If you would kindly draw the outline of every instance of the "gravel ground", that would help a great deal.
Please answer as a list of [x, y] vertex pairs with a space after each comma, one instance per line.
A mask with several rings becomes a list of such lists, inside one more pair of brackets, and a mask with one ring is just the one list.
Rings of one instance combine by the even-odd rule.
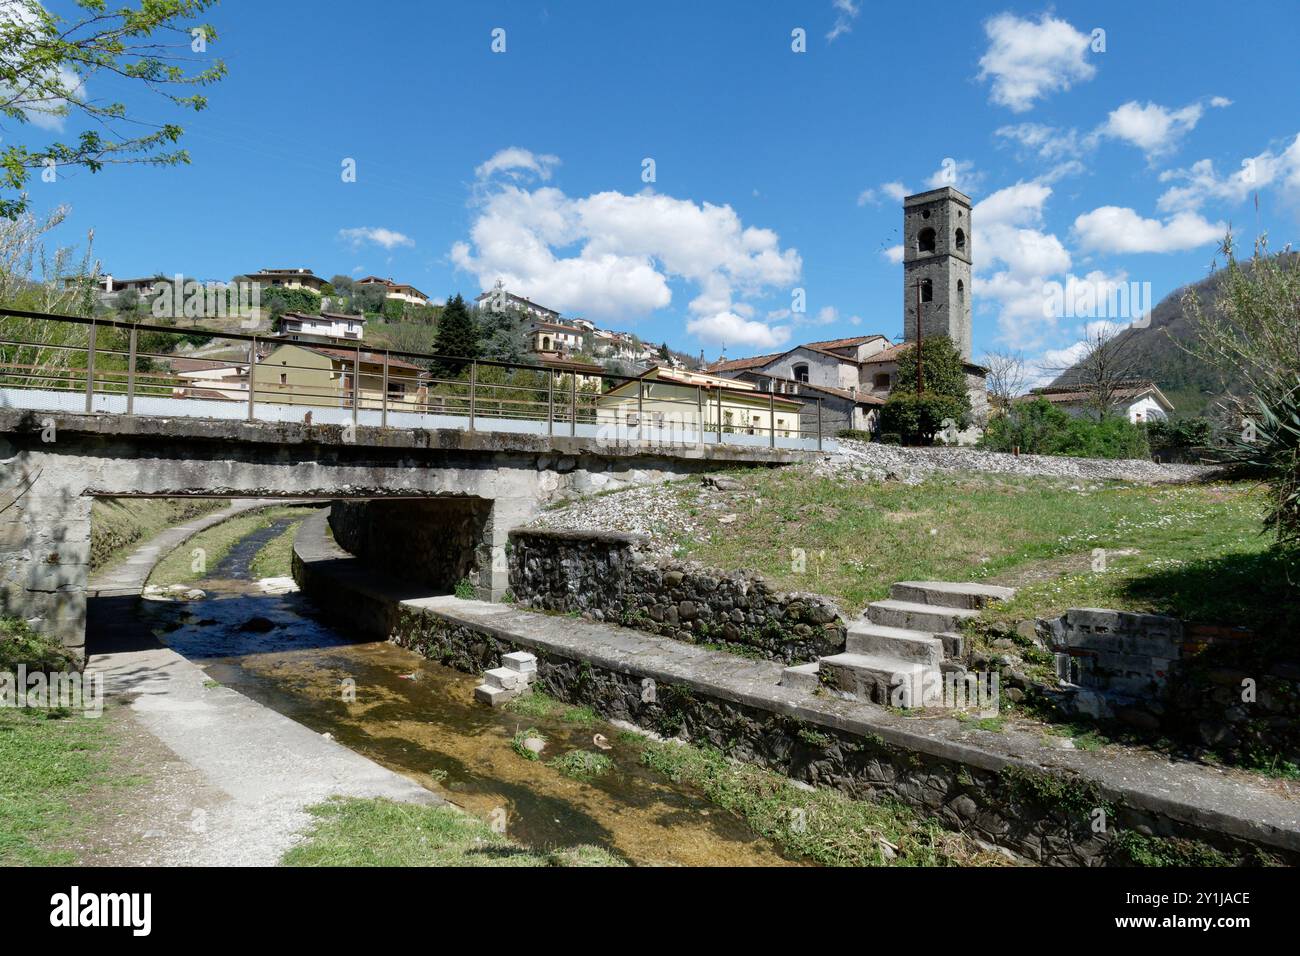
[[[976, 472], [1095, 481], [1110, 479], [1149, 483], [1194, 481], [1214, 472], [1215, 467], [1194, 465], [1164, 465], [1142, 460], [1107, 460], [995, 453], [966, 448], [910, 448], [840, 439], [838, 450], [811, 463], [790, 466], [820, 477], [836, 477], [850, 481], [897, 481], [916, 485], [935, 472]], [[631, 533], [649, 536], [646, 554], [656, 557], [672, 557], [676, 541], [703, 533], [703, 523], [683, 506], [684, 485], [692, 489], [699, 483], [693, 479], [668, 485], [641, 486], [617, 493], [589, 496], [543, 514], [533, 522], [533, 527]], [[726, 524], [726, 513], [739, 506], [731, 495], [717, 493], [700, 497], [697, 507], [722, 513], [717, 517]]]
[[843, 477], [864, 480], [883, 480], [890, 477], [916, 484], [928, 474], [936, 472], [975, 472], [1082, 479], [1112, 479], [1148, 483], [1193, 481], [1213, 473], [1216, 466], [1163, 464], [1142, 460], [1112, 460], [997, 453], [968, 448], [913, 448], [840, 439], [838, 451], [824, 457], [812, 466], [814, 474], [823, 477]]

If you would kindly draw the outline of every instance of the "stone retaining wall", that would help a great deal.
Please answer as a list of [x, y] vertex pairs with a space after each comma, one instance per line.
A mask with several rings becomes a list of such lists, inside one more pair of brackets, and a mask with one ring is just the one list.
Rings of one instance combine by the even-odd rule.
[[516, 601], [533, 609], [581, 613], [585, 616], [697, 644], [725, 645], [787, 663], [807, 662], [844, 650], [846, 626], [835, 603], [822, 595], [775, 591], [762, 576], [751, 572], [726, 572], [672, 560], [649, 561], [639, 552], [646, 538], [629, 534], [541, 529], [521, 529], [510, 532], [508, 553], [510, 589]]
[[812, 785], [834, 787], [860, 799], [895, 799], [985, 841], [1046, 865], [1093, 866], [1131, 863], [1139, 855], [1161, 854], [1193, 866], [1300, 862], [1300, 854], [1259, 845], [1210, 826], [1196, 826], [1126, 802], [1125, 795], [1083, 779], [992, 759], [975, 751], [954, 747], [948, 757], [892, 745], [878, 734], [855, 732], [710, 693], [687, 682], [658, 684], [649, 695], [643, 674], [543, 648], [490, 628], [457, 623], [432, 612], [401, 607], [391, 640], [432, 660], [473, 674], [500, 665], [503, 654], [523, 648], [538, 656], [537, 688], [562, 701], [589, 706], [608, 719], [624, 720], [659, 733], [718, 748], [738, 759], [758, 764]]

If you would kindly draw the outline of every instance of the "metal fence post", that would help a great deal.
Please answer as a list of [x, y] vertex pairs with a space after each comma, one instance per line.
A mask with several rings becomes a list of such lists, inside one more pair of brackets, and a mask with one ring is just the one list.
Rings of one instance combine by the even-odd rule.
[[389, 351], [385, 349], [383, 355], [384, 359], [383, 364], [383, 375], [382, 390], [383, 388], [381, 419], [381, 427], [386, 428], [388, 423], [388, 402], [389, 380], [390, 371], [389, 364]]
[[817, 449], [822, 451], [822, 399], [818, 398], [817, 403]]
[[[775, 448], [776, 428], [774, 397], [774, 392], [769, 390], [769, 415], [770, 437], [770, 447]], [[769, 389], [773, 387], [769, 380]]]
[[469, 392], [468, 427], [470, 431], [475, 430], [475, 413], [477, 374], [477, 361], [471, 361], [469, 384]]
[[547, 432], [548, 436], [553, 436], [554, 432], [554, 373], [548, 369], [547, 374]]
[[353, 393], [352, 395], [353, 425], [359, 425], [360, 393], [360, 349], [357, 345], [354, 355], [353, 376]]
[[88, 415], [93, 412], [93, 397], [95, 364], [97, 329], [96, 323], [92, 320], [88, 338], [87, 357], [87, 376], [85, 398], [85, 411]]
[[723, 420], [722, 397], [722, 385], [717, 387], [718, 394], [717, 411], [717, 440], [718, 444], [723, 444]]
[[256, 335], [251, 337], [250, 345], [248, 381], [249, 393], [247, 416], [248, 421], [253, 421], [255, 416], [254, 404], [255, 402], [255, 369], [257, 356], [256, 352], [257, 348]]
[[638, 378], [637, 399], [637, 422], [638, 442], [642, 441], [645, 433], [644, 426], [644, 407], [643, 402], [644, 382], [644, 378]]
[[577, 396], [576, 373], [571, 373], [570, 378], [570, 433], [571, 437], [576, 435], [577, 405]]
[[700, 445], [704, 445], [704, 431], [705, 427], [704, 406], [704, 386], [697, 386], [697, 433]]
[[135, 388], [135, 377], [137, 346], [137, 329], [133, 326], [129, 334], [127, 384], [126, 414], [131, 415], [133, 411]]

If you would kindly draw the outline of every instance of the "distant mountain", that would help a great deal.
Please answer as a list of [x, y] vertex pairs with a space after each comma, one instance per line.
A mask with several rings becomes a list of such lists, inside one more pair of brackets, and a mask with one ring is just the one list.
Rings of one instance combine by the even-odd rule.
[[[1221, 373], [1185, 351], [1194, 343], [1196, 332], [1192, 319], [1183, 312], [1182, 299], [1189, 289], [1195, 288], [1205, 308], [1213, 314], [1224, 272], [1220, 270], [1191, 286], [1184, 286], [1172, 292], [1153, 308], [1149, 327], [1125, 329], [1115, 341], [1128, 351], [1141, 376], [1153, 380], [1175, 407], [1174, 417], [1179, 418], [1203, 414], [1212, 403], [1230, 390]], [[1071, 385], [1077, 376], [1073, 369], [1067, 369], [1052, 382], [1052, 386]]]

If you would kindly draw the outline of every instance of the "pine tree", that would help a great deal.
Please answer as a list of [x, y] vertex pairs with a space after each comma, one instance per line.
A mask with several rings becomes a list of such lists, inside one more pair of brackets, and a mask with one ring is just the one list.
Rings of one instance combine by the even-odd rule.
[[439, 320], [434, 350], [441, 357], [434, 370], [436, 374], [451, 377], [458, 376], [468, 362], [455, 359], [471, 360], [480, 357], [479, 338], [479, 329], [461, 295], [457, 294], [446, 303]]

